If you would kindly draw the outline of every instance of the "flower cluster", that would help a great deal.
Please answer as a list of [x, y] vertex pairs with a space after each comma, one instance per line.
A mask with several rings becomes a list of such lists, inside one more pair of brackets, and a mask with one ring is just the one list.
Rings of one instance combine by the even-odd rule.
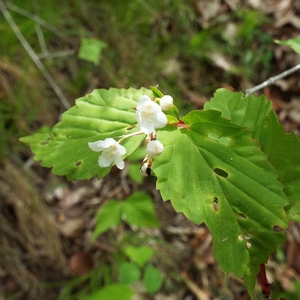
[[144, 133], [148, 135], [146, 139], [147, 147], [147, 154], [140, 169], [142, 174], [146, 176], [150, 175], [152, 161], [153, 157], [160, 155], [164, 149], [163, 144], [156, 139], [156, 129], [164, 128], [167, 124], [167, 118], [165, 114], [162, 110], [168, 110], [172, 108], [173, 104], [173, 98], [168, 95], [162, 96], [164, 97], [152, 100], [147, 94], [140, 97], [140, 98], [136, 108], [136, 119], [140, 131], [135, 133], [123, 136], [119, 141], [116, 141], [112, 138], [105, 138], [107, 139], [88, 143], [88, 145], [93, 151], [102, 152], [98, 160], [99, 166], [104, 168], [115, 164], [119, 169], [123, 169], [125, 165], [122, 157], [126, 152], [126, 148], [119, 144], [126, 138], [135, 135]]

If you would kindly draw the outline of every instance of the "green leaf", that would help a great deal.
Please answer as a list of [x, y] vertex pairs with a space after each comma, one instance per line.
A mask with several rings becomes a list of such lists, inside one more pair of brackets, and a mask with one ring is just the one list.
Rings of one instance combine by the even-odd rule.
[[150, 196], [145, 193], [141, 192], [136, 192], [126, 199], [124, 203], [123, 219], [129, 224], [134, 225], [140, 227], [158, 227], [159, 223], [156, 217], [154, 207], [153, 201]]
[[158, 88], [154, 86], [150, 86], [150, 89], [153, 93], [154, 97], [161, 98], [165, 95], [158, 89], [156, 89]]
[[274, 228], [287, 229], [287, 218], [283, 208], [288, 202], [282, 190], [282, 185], [276, 180], [277, 174], [267, 160], [266, 155], [262, 152], [258, 143], [254, 142], [250, 131], [221, 117], [219, 111], [194, 111], [188, 114], [183, 118], [186, 128], [165, 128], [159, 131], [159, 138], [164, 144], [165, 148], [162, 154], [154, 160], [153, 170], [157, 178], [157, 187], [160, 191], [164, 200], [170, 199], [174, 208], [198, 224], [205, 222], [212, 233], [214, 253], [221, 266], [227, 273], [233, 272], [240, 277], [247, 275], [252, 276], [253, 281], [259, 270], [259, 264], [267, 261], [270, 254], [275, 252], [278, 244], [284, 241], [285, 237], [283, 232], [277, 232]]
[[150, 248], [147, 246], [134, 247], [132, 246], [127, 246], [124, 251], [125, 255], [133, 261], [137, 263], [138, 265], [142, 267], [151, 259], [154, 254], [154, 251]]
[[[151, 96], [151, 92], [144, 88], [137, 90], [132, 88], [127, 90], [123, 89], [95, 90], [92, 93], [76, 100], [76, 105], [63, 114], [62, 121], [55, 125], [50, 133], [37, 133], [31, 136], [21, 138], [20, 140], [30, 145], [32, 151], [35, 155], [34, 159], [38, 161], [41, 160], [41, 165], [45, 167], [53, 167], [52, 172], [57, 175], [66, 175], [69, 180], [79, 180], [88, 179], [96, 175], [103, 177], [109, 172], [111, 167], [105, 168], [100, 168], [98, 164], [98, 158], [101, 153], [92, 151], [88, 146], [88, 142], [92, 142], [110, 137], [116, 139], [125, 134], [130, 134], [139, 130], [136, 126], [135, 111], [132, 109], [135, 108], [140, 97], [145, 94]], [[144, 134], [125, 139], [122, 144], [127, 150], [124, 158], [132, 154], [139, 146], [145, 136]]]
[[96, 65], [99, 65], [100, 55], [103, 49], [107, 47], [106, 43], [100, 40], [94, 39], [83, 38], [81, 41], [81, 46], [78, 54], [79, 58], [87, 61], [92, 62]]
[[140, 169], [141, 165], [142, 162], [146, 154], [146, 148], [141, 146], [128, 158], [129, 164], [128, 173], [129, 177], [137, 183], [140, 184], [144, 181], [145, 177], [141, 175]]
[[300, 36], [298, 36], [298, 37], [284, 41], [275, 40], [276, 43], [279, 44], [288, 46], [298, 53], [300, 53]]
[[298, 199], [298, 202], [287, 211], [287, 213], [289, 220], [299, 222], [300, 218], [300, 202]]
[[123, 207], [123, 203], [119, 201], [115, 200], [109, 200], [101, 209], [97, 216], [96, 220], [96, 224], [92, 237], [92, 241], [95, 241], [98, 236], [109, 229], [110, 228], [115, 225], [119, 225], [121, 223], [122, 217]]
[[129, 164], [128, 173], [129, 177], [134, 181], [139, 184], [142, 184], [145, 178], [145, 177], [141, 175], [140, 170], [141, 163], [131, 163]]
[[97, 300], [101, 299], [110, 300], [121, 300], [119, 299], [126, 300], [131, 300], [135, 293], [130, 289], [128, 285], [122, 284], [110, 284], [112, 285], [107, 285], [103, 288], [91, 294], [86, 296], [80, 297], [80, 300]]
[[168, 119], [168, 123], [177, 123], [179, 118], [179, 113], [178, 108], [174, 105], [173, 104], [172, 108], [166, 111], [164, 111], [166, 114]]
[[130, 284], [134, 283], [140, 279], [141, 275], [140, 269], [134, 264], [133, 263], [125, 262], [123, 263], [122, 263], [119, 269], [119, 272], [120, 282], [124, 284]]
[[155, 215], [154, 206], [152, 199], [146, 194], [142, 192], [136, 192], [131, 195], [123, 202], [115, 200], [109, 200], [101, 209], [97, 217], [96, 225], [93, 233], [92, 240], [93, 241], [101, 234], [106, 231], [110, 228], [115, 225], [119, 225], [122, 219], [130, 225], [134, 225], [138, 227], [156, 227], [160, 225]]
[[[214, 97], [210, 102], [205, 105], [205, 109], [215, 109], [221, 111], [223, 116], [242, 126], [249, 128], [253, 133], [253, 139], [262, 144], [262, 151], [267, 154], [268, 160], [276, 170], [278, 174], [278, 179], [283, 185], [283, 190], [287, 197], [290, 203], [283, 208], [287, 211], [288, 220], [300, 221], [300, 206], [299, 202], [300, 196], [300, 178], [300, 140], [293, 134], [286, 134], [282, 125], [279, 123], [276, 115], [272, 109], [271, 102], [267, 102], [264, 96], [256, 97], [250, 96], [243, 98], [242, 93], [232, 93], [224, 89], [221, 89], [216, 92]], [[248, 288], [249, 292], [253, 289], [255, 282], [253, 277], [249, 278], [245, 276], [245, 282]], [[255, 274], [256, 267], [253, 263], [253, 273]]]
[[253, 139], [259, 142], [262, 146], [262, 151], [267, 154], [268, 160], [276, 170], [279, 176], [278, 179], [283, 185], [284, 191], [290, 202], [285, 208], [288, 213], [289, 219], [300, 222], [300, 207], [298, 204], [291, 213], [289, 211], [293, 206], [297, 204], [300, 198], [300, 140], [292, 133], [286, 134], [282, 125], [278, 121], [277, 117], [272, 108], [271, 102], [266, 101], [265, 97], [261, 96], [257, 98], [250, 95], [244, 99], [242, 93], [232, 93], [224, 89], [220, 89], [215, 94], [214, 98], [205, 105], [205, 109], [213, 109], [221, 111], [223, 117], [230, 119], [235, 123], [248, 128], [253, 132]]
[[150, 265], [147, 265], [145, 269], [144, 280], [143, 278], [144, 285], [148, 293], [152, 294], [155, 293], [160, 290], [161, 287], [163, 283], [163, 278], [161, 272], [156, 268]]

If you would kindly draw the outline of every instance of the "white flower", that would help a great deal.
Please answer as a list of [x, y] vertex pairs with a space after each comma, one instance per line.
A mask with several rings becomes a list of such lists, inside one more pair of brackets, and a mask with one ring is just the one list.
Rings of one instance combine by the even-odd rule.
[[151, 98], [146, 95], [143, 95], [139, 100], [136, 110], [136, 119], [141, 130], [142, 131], [146, 134], [150, 134], [151, 133], [156, 129], [165, 127], [167, 123], [167, 118], [165, 114], [163, 113], [161, 108], [158, 104], [151, 100]]
[[89, 142], [88, 144], [91, 149], [96, 152], [98, 152], [103, 151], [98, 160], [98, 163], [100, 167], [109, 167], [114, 162], [119, 169], [123, 169], [124, 167], [124, 162], [122, 158], [122, 157], [126, 152], [126, 148], [122, 146], [112, 138], [106, 138], [105, 141], [101, 140], [94, 142]]
[[163, 144], [159, 141], [157, 140], [153, 140], [149, 142], [147, 146], [147, 153], [149, 157], [159, 156], [162, 152], [164, 148]]
[[168, 95], [164, 95], [160, 100], [160, 107], [164, 110], [168, 110], [172, 108], [173, 104], [173, 100], [172, 96]]

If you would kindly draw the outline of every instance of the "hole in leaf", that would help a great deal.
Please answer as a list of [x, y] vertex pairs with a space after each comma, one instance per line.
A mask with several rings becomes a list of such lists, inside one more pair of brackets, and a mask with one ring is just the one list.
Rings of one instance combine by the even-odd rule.
[[230, 144], [231, 140], [231, 138], [229, 137], [220, 137], [219, 140], [220, 143], [226, 146]]
[[253, 236], [251, 233], [247, 232], [245, 233], [244, 234], [244, 238], [248, 240], [254, 237]]
[[214, 171], [216, 174], [220, 176], [225, 178], [228, 177], [228, 173], [225, 171], [219, 168], [215, 168]]
[[215, 212], [216, 211], [220, 210], [219, 209], [218, 198], [216, 197], [215, 196], [213, 204]]
[[279, 226], [275, 225], [274, 227], [273, 225], [273, 231], [276, 232], [281, 232], [282, 230], [283, 229]]
[[218, 140], [220, 138], [219, 135], [216, 134], [212, 132], [209, 132], [208, 135], [209, 138], [214, 140]]
[[238, 240], [243, 241], [243, 238], [240, 234], [238, 237]]
[[76, 163], [76, 166], [79, 167], [80, 166], [82, 162], [80, 161]]
[[208, 135], [209, 138], [213, 140], [219, 141], [222, 144], [226, 146], [229, 145], [232, 139], [229, 137], [221, 137], [217, 134], [213, 132], [209, 132]]
[[44, 141], [46, 142], [41, 142], [40, 145], [46, 145], [50, 142], [48, 141]]
[[250, 244], [252, 243], [246, 242], [246, 245], [247, 249], [251, 248], [252, 245]]
[[242, 213], [238, 212], [240, 213], [237, 213], [237, 216], [243, 219], [246, 219], [246, 216]]

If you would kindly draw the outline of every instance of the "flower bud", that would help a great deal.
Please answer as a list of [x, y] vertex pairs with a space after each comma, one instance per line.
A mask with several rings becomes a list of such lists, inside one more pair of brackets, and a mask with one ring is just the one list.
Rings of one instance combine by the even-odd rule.
[[160, 100], [160, 107], [164, 110], [168, 110], [172, 108], [173, 104], [173, 100], [172, 96], [168, 95], [163, 96]]
[[162, 152], [164, 148], [163, 144], [157, 140], [153, 140], [149, 142], [147, 146], [147, 153], [149, 157], [159, 156]]

